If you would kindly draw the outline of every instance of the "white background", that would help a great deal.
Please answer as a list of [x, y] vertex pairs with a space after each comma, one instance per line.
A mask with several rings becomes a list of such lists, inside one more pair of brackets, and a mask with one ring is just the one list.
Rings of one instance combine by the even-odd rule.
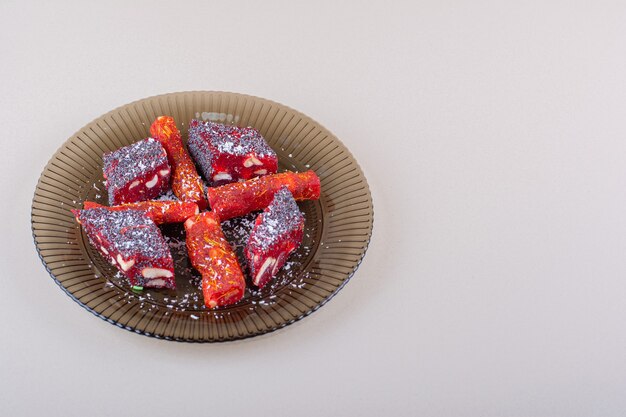
[[[0, 277], [0, 416], [16, 416], [337, 415], [380, 416], [620, 416], [626, 411], [626, 2], [527, 1], [509, 2], [405, 1], [362, 5], [357, 2], [163, 2], [12, 2], [0, 1], [0, 183], [2, 190]], [[228, 344], [194, 345], [155, 340], [118, 329], [83, 310], [56, 286], [37, 257], [30, 233], [30, 203], [39, 174], [55, 150], [80, 127], [113, 108], [146, 96], [183, 90], [226, 90], [269, 98], [302, 111], [333, 131], [355, 155], [369, 180], [375, 207], [374, 235], [368, 253], [352, 281], [330, 303], [305, 320], [273, 334]]]

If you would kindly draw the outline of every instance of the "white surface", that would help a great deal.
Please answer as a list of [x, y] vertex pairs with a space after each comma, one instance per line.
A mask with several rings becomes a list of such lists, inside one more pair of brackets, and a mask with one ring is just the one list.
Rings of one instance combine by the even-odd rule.
[[[2, 223], [1, 273], [0, 416], [220, 415], [499, 416], [619, 416], [626, 412], [626, 120], [626, 10], [624, 2], [502, 2], [387, 2], [363, 6], [314, 1], [308, 5], [225, 2], [144, 2], [79, 5], [72, 2], [5, 2], [0, 2], [0, 77]], [[101, 114], [127, 102], [165, 92], [203, 89], [242, 92], [276, 100], [306, 113], [333, 131], [351, 150], [365, 171], [374, 197], [375, 225], [370, 250], [353, 280], [329, 304], [305, 320], [273, 334], [240, 342], [215, 345], [189, 345], [155, 340], [123, 331], [94, 317], [63, 294], [46, 273], [36, 255], [30, 232], [30, 203], [38, 176], [53, 152], [76, 130]]]

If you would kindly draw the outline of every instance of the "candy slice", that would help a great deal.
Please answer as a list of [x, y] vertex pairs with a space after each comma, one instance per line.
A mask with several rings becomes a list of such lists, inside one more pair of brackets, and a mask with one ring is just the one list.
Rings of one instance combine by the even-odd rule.
[[154, 198], [169, 188], [170, 168], [165, 150], [157, 140], [149, 138], [103, 155], [103, 173], [106, 183], [110, 205], [114, 205], [147, 200]]
[[208, 199], [212, 209], [219, 217], [223, 221], [233, 217], [238, 217], [257, 210], [261, 210], [268, 206], [276, 193], [285, 185], [297, 201], [320, 198], [320, 180], [312, 170], [302, 173], [287, 172], [265, 176], [243, 182], [224, 185], [219, 187], [209, 188], [207, 192]]
[[235, 126], [216, 123], [209, 121], [204, 122], [197, 120], [191, 120], [189, 127], [189, 135], [188, 146], [191, 154], [199, 166], [205, 178], [211, 185], [215, 186], [268, 174], [274, 174], [277, 170], [277, 156], [257, 130], [250, 127], [243, 128]]
[[150, 128], [150, 134], [161, 143], [167, 152], [167, 156], [172, 167], [172, 192], [181, 200], [187, 202], [193, 202], [197, 204], [200, 210], [206, 209], [207, 204], [204, 189], [201, 179], [197, 172], [194, 164], [186, 150], [183, 144], [181, 136], [172, 117], [166, 116], [160, 116], [153, 123]]
[[83, 228], [88, 237], [91, 244], [100, 252], [102, 256], [119, 269], [129, 280], [131, 286], [139, 286], [153, 288], [167, 288], [174, 289], [176, 285], [174, 274], [173, 261], [169, 247], [155, 223], [144, 213], [138, 210], [111, 211], [105, 208], [94, 208], [83, 210], [73, 210], [74, 215]]
[[245, 279], [235, 253], [224, 236], [219, 221], [213, 212], [203, 212], [187, 220], [184, 224], [186, 235], [186, 243], [191, 264], [202, 274], [202, 287], [205, 304], [209, 309], [235, 303], [243, 297], [245, 289]]
[[253, 284], [261, 288], [267, 284], [285, 264], [289, 255], [300, 246], [303, 237], [304, 223], [304, 216], [300, 211], [295, 200], [286, 186], [275, 193], [274, 198], [267, 208], [258, 216], [245, 249], [245, 253], [252, 278]]
[[116, 206], [107, 207], [91, 201], [85, 201], [83, 205], [84, 209], [99, 208], [103, 208], [112, 211], [117, 211], [133, 209], [142, 211], [158, 225], [168, 223], [177, 223], [184, 222], [186, 219], [199, 213], [199, 209], [196, 203], [191, 202], [173, 201], [148, 201], [124, 204]]

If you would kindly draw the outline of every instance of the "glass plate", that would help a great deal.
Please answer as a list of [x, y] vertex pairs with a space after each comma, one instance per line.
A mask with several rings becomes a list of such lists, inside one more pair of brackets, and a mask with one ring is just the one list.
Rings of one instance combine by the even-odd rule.
[[[32, 207], [32, 229], [36, 247], [43, 264], [57, 284], [74, 300], [97, 316], [122, 328], [141, 334], [169, 340], [193, 342], [215, 342], [246, 338], [279, 329], [308, 315], [323, 305], [346, 284], [355, 272], [365, 253], [372, 233], [373, 209], [370, 192], [362, 171], [348, 150], [334, 135], [310, 118], [286, 106], [261, 98], [226, 92], [181, 92], [146, 98], [115, 109], [83, 127], [54, 154], [42, 173], [35, 192]], [[171, 246], [176, 268], [177, 290], [155, 290], [133, 291], [124, 278], [90, 246], [86, 237], [69, 210], [82, 207], [83, 201], [90, 200], [107, 204], [102, 175], [102, 154], [148, 137], [150, 124], [159, 115], [173, 115], [186, 141], [188, 121], [195, 118], [257, 128], [279, 156], [279, 170], [314, 170], [321, 179], [322, 191], [320, 200], [298, 203], [306, 218], [304, 241], [275, 279], [261, 291], [248, 289], [243, 300], [232, 306], [211, 310], [204, 308], [198, 273], [191, 267], [186, 256], [182, 225], [168, 225], [162, 229]], [[239, 256], [254, 217], [253, 213], [245, 218], [233, 219], [223, 224], [225, 234], [236, 248]]]

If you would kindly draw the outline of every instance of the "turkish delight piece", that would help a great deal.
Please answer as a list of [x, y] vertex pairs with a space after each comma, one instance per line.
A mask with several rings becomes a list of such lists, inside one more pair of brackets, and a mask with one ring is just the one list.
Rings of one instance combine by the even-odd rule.
[[261, 288], [267, 284], [283, 266], [290, 254], [300, 246], [303, 237], [304, 223], [304, 217], [291, 193], [288, 188], [284, 187], [274, 194], [274, 198], [269, 205], [257, 218], [245, 249], [245, 254], [252, 278], [253, 284]]
[[229, 305], [237, 302], [243, 297], [245, 289], [245, 279], [233, 249], [225, 238], [218, 219], [213, 212], [204, 212], [186, 220], [184, 224], [186, 235], [186, 243], [190, 261], [194, 268], [199, 271], [202, 276], [202, 288], [205, 305], [209, 308]]
[[277, 156], [257, 130], [250, 127], [241, 128], [236, 126], [220, 124], [209, 121], [203, 122], [195, 119], [190, 122], [188, 146], [189, 150], [207, 181], [213, 186], [215, 186], [277, 172]]
[[83, 228], [88, 237], [91, 244], [99, 251], [102, 256], [115, 266], [128, 278], [131, 285], [153, 288], [175, 288], [174, 267], [170, 249], [156, 224], [144, 213], [138, 210], [111, 211], [105, 208], [94, 208], [81, 210], [73, 210], [74, 215]]
[[117, 150], [103, 155], [103, 172], [106, 183], [110, 205], [135, 202], [153, 199], [169, 188], [170, 168], [165, 150], [158, 141], [152, 138], [148, 138]]
[[158, 225], [169, 223], [180, 223], [185, 221], [186, 219], [199, 213], [199, 209], [197, 204], [192, 202], [174, 201], [145, 201], [133, 203], [128, 203], [120, 205], [107, 207], [91, 201], [84, 201], [83, 209], [98, 208], [102, 208], [112, 211], [130, 210], [129, 209], [142, 211]]
[[319, 199], [321, 190], [320, 180], [313, 170], [302, 173], [287, 172], [265, 176], [243, 182], [229, 184], [218, 187], [208, 188], [207, 195], [212, 210], [217, 213], [221, 221], [244, 215], [253, 211], [261, 210], [268, 206], [276, 194], [283, 186], [287, 187], [297, 201], [314, 199]]
[[171, 185], [174, 195], [183, 201], [196, 203], [200, 210], [206, 209], [207, 203], [204, 188], [202, 181], [196, 170], [195, 166], [183, 144], [181, 135], [172, 117], [168, 116], [160, 116], [153, 123], [150, 128], [151, 135], [160, 142], [167, 152], [168, 159], [172, 169], [172, 178]]

